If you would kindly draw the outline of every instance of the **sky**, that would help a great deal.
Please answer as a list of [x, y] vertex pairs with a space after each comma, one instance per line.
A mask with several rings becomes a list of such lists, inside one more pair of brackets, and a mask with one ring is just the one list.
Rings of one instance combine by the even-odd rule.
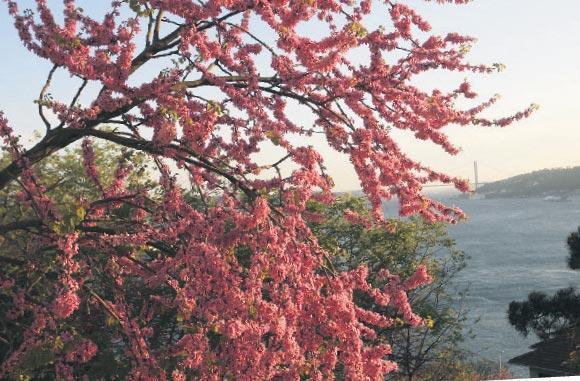
[[[417, 9], [432, 25], [435, 33], [460, 32], [478, 39], [469, 56], [470, 63], [500, 63], [506, 64], [506, 69], [499, 74], [468, 76], [475, 90], [485, 99], [495, 94], [501, 94], [501, 101], [486, 114], [492, 117], [505, 116], [524, 109], [532, 103], [539, 104], [541, 108], [528, 119], [505, 128], [451, 127], [446, 130], [454, 143], [462, 148], [462, 152], [453, 158], [431, 143], [415, 141], [402, 133], [397, 133], [397, 139], [408, 154], [435, 169], [457, 176], [473, 179], [473, 162], [478, 161], [480, 182], [488, 182], [539, 169], [580, 165], [580, 21], [580, 0], [475, 0], [467, 5], [442, 5], [421, 0], [408, 0], [407, 3]], [[17, 132], [26, 138], [42, 126], [33, 103], [51, 66], [22, 48], [3, 2], [0, 6], [0, 83], [3, 90], [0, 94], [0, 106]], [[359, 182], [346, 157], [337, 154], [321, 145], [329, 171], [335, 182], [337, 192], [359, 189]], [[420, 79], [420, 85], [426, 88], [450, 88], [460, 83], [466, 74], [455, 76], [428, 76]], [[79, 0], [78, 5], [94, 6], [97, 2]], [[56, 90], [64, 94], [71, 89], [62, 86]], [[377, 13], [372, 16], [379, 22], [384, 15]], [[56, 77], [55, 81], [66, 82], [66, 78]], [[21, 0], [20, 4], [31, 4], [31, 0]]]

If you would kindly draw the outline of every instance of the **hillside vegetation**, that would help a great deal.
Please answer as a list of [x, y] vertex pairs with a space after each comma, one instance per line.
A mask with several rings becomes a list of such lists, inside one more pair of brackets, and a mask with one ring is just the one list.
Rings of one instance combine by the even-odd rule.
[[479, 193], [483, 194], [487, 198], [537, 197], [555, 196], [564, 197], [580, 194], [580, 166], [568, 168], [544, 169], [512, 177], [483, 185], [479, 189]]

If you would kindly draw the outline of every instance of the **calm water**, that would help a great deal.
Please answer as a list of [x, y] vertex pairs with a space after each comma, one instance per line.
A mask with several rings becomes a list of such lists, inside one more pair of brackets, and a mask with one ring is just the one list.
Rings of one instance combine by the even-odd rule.
[[[526, 340], [510, 326], [507, 320], [507, 308], [510, 301], [525, 299], [530, 291], [537, 290], [552, 293], [561, 287], [580, 286], [580, 273], [569, 270], [566, 266], [567, 248], [565, 242], [567, 235], [580, 225], [580, 198], [567, 202], [549, 202], [538, 199], [499, 199], [494, 200], [446, 200], [446, 204], [454, 203], [465, 211], [469, 217], [468, 221], [449, 228], [450, 235], [455, 238], [458, 246], [469, 256], [467, 268], [458, 276], [457, 283], [462, 286], [469, 285], [469, 296], [466, 301], [472, 328], [475, 338], [465, 343], [466, 348], [481, 356], [498, 361], [501, 355], [503, 361], [527, 351], [529, 345], [536, 341], [533, 334]], [[520, 376], [528, 375], [526, 368], [512, 367], [511, 371]]]

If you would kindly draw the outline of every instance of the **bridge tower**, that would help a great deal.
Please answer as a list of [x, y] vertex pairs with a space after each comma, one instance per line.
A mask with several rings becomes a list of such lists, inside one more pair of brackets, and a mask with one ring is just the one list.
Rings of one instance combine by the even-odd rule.
[[474, 161], [474, 189], [473, 193], [477, 193], [478, 189], [479, 182], [478, 179], [478, 165], [477, 161]]

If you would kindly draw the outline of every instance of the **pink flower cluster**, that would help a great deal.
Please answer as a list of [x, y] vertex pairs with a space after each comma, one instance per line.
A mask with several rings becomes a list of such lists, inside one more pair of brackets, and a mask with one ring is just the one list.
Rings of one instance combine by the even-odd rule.
[[[478, 96], [467, 81], [450, 92], [417, 88], [415, 77], [431, 70], [488, 73], [497, 68], [470, 64], [465, 56], [472, 38], [452, 33], [442, 36], [434, 35], [428, 22], [402, 1], [389, 1], [384, 26], [370, 30], [365, 25], [376, 4], [371, 0], [354, 1], [168, 0], [112, 1], [110, 10], [98, 20], [85, 14], [74, 0], [66, 0], [62, 17], [56, 17], [47, 0], [35, 0], [36, 11], [19, 12], [18, 1], [4, 0], [25, 48], [84, 82], [71, 104], [51, 99], [38, 99], [38, 109], [48, 108], [61, 124], [47, 127], [47, 137], [26, 151], [0, 113], [0, 134], [13, 162], [1, 170], [0, 185], [19, 176], [20, 203], [42, 222], [40, 243], [57, 251], [58, 281], [47, 292], [51, 299], [42, 304], [30, 299], [18, 285], [3, 279], [2, 287], [15, 289], [10, 318], [17, 319], [27, 310], [34, 315], [20, 345], [0, 367], [0, 378], [11, 372], [29, 349], [58, 337], [57, 326], [78, 323], [89, 318], [109, 328], [111, 346], [122, 348], [131, 379], [238, 379], [331, 380], [339, 369], [347, 380], [379, 380], [396, 369], [387, 344], [375, 342], [376, 329], [393, 324], [392, 318], [367, 311], [354, 303], [353, 292], [366, 292], [377, 304], [394, 307], [410, 326], [423, 323], [411, 309], [406, 292], [431, 280], [423, 266], [407, 280], [386, 273], [384, 288], [370, 286], [365, 268], [343, 274], [328, 267], [327, 256], [306, 224], [316, 217], [305, 210], [310, 200], [332, 203], [333, 182], [326, 170], [323, 155], [312, 146], [314, 134], [324, 137], [331, 148], [349, 157], [372, 207], [371, 219], [347, 212], [347, 220], [368, 227], [375, 223], [389, 228], [382, 213], [382, 201], [397, 197], [401, 215], [421, 214], [426, 220], [456, 222], [464, 213], [422, 196], [423, 185], [441, 181], [467, 192], [467, 181], [438, 172], [412, 159], [398, 146], [393, 129], [410, 131], [417, 139], [430, 141], [452, 155], [460, 151], [443, 132], [446, 127], [473, 125], [503, 126], [530, 115], [533, 108], [493, 121], [479, 115], [496, 101], [496, 97], [465, 109], [456, 105], [461, 97], [473, 101]], [[81, 139], [85, 174], [100, 195], [96, 200], [78, 200], [83, 208], [72, 225], [65, 221], [34, 172], [37, 161]], [[55, 376], [65, 379], [74, 377], [78, 364], [91, 361], [99, 349], [87, 338], [55, 361]], [[92, 141], [105, 140], [123, 148], [110, 185], [102, 184]], [[157, 183], [138, 186], [127, 181], [134, 172], [128, 149], [143, 152]], [[87, 105], [78, 103], [85, 85], [100, 89]], [[264, 163], [260, 153], [266, 149], [280, 153], [280, 160]], [[170, 315], [175, 327], [169, 335], [160, 322]], [[106, 284], [104, 296], [91, 288], [95, 284]], [[308, 33], [308, 24], [317, 26], [321, 33]], [[468, 0], [437, 1], [461, 4]]]

